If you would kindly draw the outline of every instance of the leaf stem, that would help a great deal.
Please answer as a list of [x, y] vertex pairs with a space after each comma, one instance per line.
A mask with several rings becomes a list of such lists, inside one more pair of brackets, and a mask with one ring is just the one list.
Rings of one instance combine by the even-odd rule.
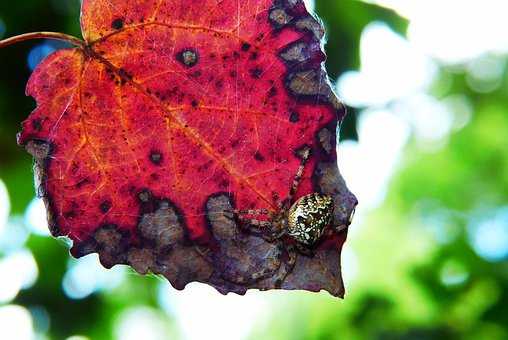
[[16, 43], [36, 39], [48, 39], [64, 41], [76, 46], [82, 49], [86, 49], [86, 44], [84, 41], [77, 38], [73, 36], [62, 33], [52, 32], [35, 32], [31, 33], [28, 33], [8, 38], [0, 41], [0, 49]]

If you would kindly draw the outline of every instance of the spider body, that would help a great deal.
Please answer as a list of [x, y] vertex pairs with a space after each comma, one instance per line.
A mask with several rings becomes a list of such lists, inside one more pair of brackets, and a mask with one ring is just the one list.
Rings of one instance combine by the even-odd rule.
[[330, 196], [313, 193], [302, 197], [295, 202], [288, 211], [287, 222], [287, 234], [298, 242], [310, 247], [316, 244], [322, 237], [326, 229], [330, 225], [333, 214], [333, 200]]

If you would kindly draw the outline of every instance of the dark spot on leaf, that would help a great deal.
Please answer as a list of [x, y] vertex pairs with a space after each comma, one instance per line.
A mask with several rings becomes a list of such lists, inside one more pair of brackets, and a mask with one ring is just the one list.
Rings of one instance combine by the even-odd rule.
[[34, 130], [40, 132], [42, 129], [42, 124], [40, 119], [36, 119], [32, 120], [32, 126]]
[[160, 165], [162, 161], [162, 154], [160, 152], [156, 151], [152, 151], [149, 157], [151, 162], [156, 165]]
[[176, 55], [177, 60], [187, 67], [189, 67], [189, 68], [194, 66], [198, 63], [199, 59], [198, 52], [194, 49], [185, 49], [180, 52]]
[[77, 213], [73, 210], [69, 210], [71, 211], [67, 211], [63, 213], [63, 216], [67, 219], [71, 219], [77, 216]]
[[273, 87], [269, 90], [268, 95], [270, 97], [275, 97], [277, 94], [277, 89], [274, 87]]
[[236, 148], [240, 143], [241, 142], [237, 139], [236, 139], [231, 142], [231, 146], [232, 148]]
[[191, 104], [193, 108], [197, 108], [198, 107], [198, 103], [197, 100], [192, 100]]
[[297, 123], [299, 120], [299, 113], [294, 111], [292, 112], [291, 113], [289, 118], [290, 122], [295, 123]]
[[251, 47], [252, 46], [248, 43], [243, 43], [241, 47], [242, 51], [246, 51], [245, 52], [249, 50]]
[[257, 79], [261, 78], [262, 74], [263, 74], [263, 70], [261, 68], [257, 67], [250, 70], [249, 71], [250, 75], [254, 78]]
[[108, 200], [104, 200], [100, 205], [100, 209], [103, 213], [107, 213], [111, 208], [112, 207], [112, 203]]
[[149, 190], [145, 189], [138, 193], [138, 198], [141, 202], [146, 203], [150, 202], [152, 198], [152, 194]]
[[215, 82], [215, 85], [217, 89], [222, 89], [224, 87], [224, 83], [223, 80], [219, 80]]
[[258, 151], [254, 154], [254, 159], [260, 162], [264, 161], [265, 159], [263, 155]]
[[111, 27], [116, 30], [122, 29], [124, 25], [124, 23], [123, 19], [119, 18], [117, 18], [112, 22]]

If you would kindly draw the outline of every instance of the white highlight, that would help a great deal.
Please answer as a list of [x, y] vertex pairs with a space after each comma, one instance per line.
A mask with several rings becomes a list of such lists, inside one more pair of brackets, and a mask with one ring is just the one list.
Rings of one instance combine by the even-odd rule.
[[467, 64], [467, 82], [470, 88], [479, 93], [486, 93], [491, 92], [497, 89], [502, 85], [506, 64], [505, 58], [498, 57], [490, 55], [479, 58], [472, 61]]
[[14, 305], [0, 306], [0, 333], [3, 339], [30, 340], [34, 339], [33, 325], [31, 315], [28, 310], [20, 306]]
[[78, 260], [71, 259], [70, 262], [69, 268], [64, 276], [62, 283], [65, 294], [72, 299], [82, 299], [98, 291], [105, 290], [110, 290], [116, 287], [123, 281], [125, 274], [125, 268], [120, 266], [116, 266], [108, 270], [103, 267], [100, 263], [97, 254], [91, 254]]
[[476, 253], [485, 259], [494, 262], [508, 259], [508, 207], [504, 207], [493, 214], [489, 211], [487, 218], [481, 219], [480, 217], [479, 221], [472, 222], [468, 229], [470, 241]]
[[454, 125], [454, 115], [444, 103], [429, 95], [421, 93], [403, 99], [393, 105], [393, 112], [404, 118], [411, 125], [415, 136], [419, 143], [420, 147], [429, 149], [433, 149], [437, 146], [441, 146], [442, 142], [446, 141]]
[[8, 192], [6, 187], [3, 181], [0, 178], [0, 238], [7, 223], [8, 218], [10, 211], [10, 202]]
[[29, 237], [29, 233], [25, 227], [23, 223], [23, 219], [19, 216], [11, 216], [8, 220], [4, 228], [3, 233], [0, 229], [0, 249], [2, 253], [7, 254], [14, 252], [18, 250], [23, 247]]
[[344, 282], [345, 287], [353, 287], [355, 283], [353, 283], [356, 278], [358, 274], [358, 270], [359, 262], [358, 257], [355, 253], [353, 249], [346, 244], [345, 245], [341, 253], [341, 265], [342, 275]]
[[371, 2], [393, 9], [401, 15], [409, 19], [408, 36], [409, 40], [421, 50], [447, 64], [458, 64], [477, 58], [486, 53], [503, 54], [508, 52], [508, 36], [506, 32], [506, 14], [508, 10], [508, 2], [504, 0], [428, 0], [424, 1], [416, 0], [371, 0]]
[[351, 71], [343, 74], [337, 84], [337, 90], [342, 99], [349, 105], [357, 107], [374, 106], [380, 106], [415, 93], [427, 88], [433, 80], [437, 72], [437, 68], [430, 59], [421, 54], [405, 39], [393, 31], [384, 23], [375, 22], [368, 25], [364, 30], [361, 37], [360, 48], [361, 67], [359, 71]]
[[304, 0], [304, 2], [308, 11], [312, 13], [314, 12], [315, 8], [315, 1], [313, 0]]
[[198, 283], [193, 283], [188, 285], [184, 291], [177, 291], [168, 284], [161, 284], [159, 294], [159, 301], [164, 309], [175, 317], [181, 330], [183, 338], [190, 340], [207, 339], [236, 340], [247, 339], [252, 329], [269, 308], [267, 302], [261, 294], [268, 294], [250, 290], [244, 297], [232, 294], [223, 297], [214, 288]]
[[24, 215], [25, 225], [29, 228], [31, 232], [37, 235], [44, 236], [50, 236], [50, 234], [47, 219], [47, 214], [45, 206], [43, 200], [39, 198], [34, 198], [30, 203], [27, 208]]
[[[115, 338], [119, 340], [137, 340], [141, 339], [146, 340], [165, 340], [173, 338], [168, 335], [171, 331], [170, 324], [156, 311], [147, 307], [139, 307], [135, 308], [132, 308], [122, 313], [117, 322], [116, 321]], [[202, 326], [198, 324], [194, 324], [196, 328]], [[197, 319], [196, 322], [200, 322]]]
[[349, 141], [339, 144], [338, 155], [341, 172], [351, 191], [355, 193], [360, 203], [358, 207], [358, 217], [362, 211], [378, 207], [384, 199], [386, 193], [388, 182], [398, 163], [402, 150], [408, 139], [410, 132], [408, 124], [398, 117], [385, 110], [371, 110], [361, 113], [359, 120], [359, 143]]
[[0, 303], [3, 303], [11, 301], [16, 297], [20, 290], [29, 288], [36, 282], [38, 275], [38, 268], [34, 258], [31, 252], [27, 250], [21, 250], [8, 255], [0, 260]]

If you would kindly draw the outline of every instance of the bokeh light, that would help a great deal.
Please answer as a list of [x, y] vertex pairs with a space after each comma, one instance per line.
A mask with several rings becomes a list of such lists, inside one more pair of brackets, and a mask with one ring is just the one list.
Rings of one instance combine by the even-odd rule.
[[440, 273], [440, 278], [443, 284], [447, 286], [454, 286], [459, 285], [465, 283], [469, 276], [469, 274], [465, 265], [457, 260], [450, 259], [444, 263], [441, 268]]
[[96, 292], [104, 290], [107, 291], [117, 287], [124, 280], [125, 272], [125, 268], [121, 266], [116, 266], [110, 270], [105, 269], [100, 263], [97, 254], [92, 254], [77, 260], [73, 259], [69, 259], [69, 267], [62, 281], [63, 290], [68, 297], [72, 299], [83, 299]]
[[266, 296], [257, 291], [250, 291], [244, 296], [239, 296], [235, 294], [224, 296], [211, 287], [197, 283], [189, 284], [184, 291], [177, 291], [166, 283], [162, 283], [159, 287], [159, 302], [166, 311], [175, 318], [184, 339], [197, 340], [207, 338], [213, 339], [234, 340], [246, 339], [257, 321], [264, 314], [268, 307]]
[[469, 228], [470, 240], [475, 251], [482, 257], [489, 261], [500, 261], [508, 259], [508, 207], [504, 207], [497, 211], [492, 215], [474, 219]]
[[504, 0], [471, 0], [467, 1], [455, 0], [430, 0], [426, 1], [412, 0], [374, 0], [370, 1], [393, 9], [409, 20], [408, 36], [410, 41], [419, 49], [443, 62], [449, 64], [459, 64], [479, 57], [488, 52], [499, 54], [508, 52], [508, 37], [506, 33], [506, 23], [505, 14], [508, 9], [508, 3]]
[[44, 203], [42, 199], [35, 197], [30, 203], [27, 208], [25, 212], [24, 218], [24, 222], [31, 232], [37, 235], [42, 236], [49, 236], [50, 234], [48, 226], [46, 209]]
[[0, 238], [7, 222], [9, 214], [10, 208], [10, 202], [9, 197], [6, 186], [5, 186], [4, 182], [0, 179]]
[[0, 277], [2, 278], [0, 281], [0, 303], [10, 302], [16, 297], [20, 290], [29, 288], [36, 282], [38, 275], [38, 268], [34, 258], [30, 251], [25, 249], [7, 255], [0, 259]]
[[34, 340], [34, 335], [31, 314], [26, 308], [16, 305], [6, 305], [4, 306], [0, 306], [0, 333], [4, 339], [29, 340]]
[[[170, 326], [167, 319], [157, 310], [146, 307], [133, 307], [123, 312], [119, 317], [116, 323], [115, 333], [118, 340], [136, 340], [140, 339], [149, 340], [164, 340], [174, 338], [174, 332]], [[200, 328], [202, 325], [194, 325], [195, 328]]]
[[50, 54], [54, 52], [56, 49], [53, 43], [51, 42], [45, 42], [43, 43], [38, 45], [32, 49], [29, 53], [27, 60], [27, 62], [29, 69], [33, 71], [40, 62]]
[[374, 106], [380, 106], [426, 89], [434, 79], [437, 70], [432, 61], [417, 50], [404, 38], [390, 29], [386, 24], [379, 22], [369, 24], [363, 31], [360, 42], [360, 54], [361, 66], [359, 71], [352, 71], [344, 73], [339, 79], [337, 86], [340, 97], [349, 105], [357, 107]]
[[393, 112], [404, 117], [406, 121], [410, 124], [415, 138], [418, 142], [421, 148], [429, 150], [434, 150], [443, 146], [452, 130], [454, 122], [454, 115], [444, 103], [434, 97], [424, 93], [419, 93], [405, 98], [394, 105]]
[[363, 111], [359, 119], [358, 128], [359, 142], [348, 141], [341, 144], [338, 149], [338, 156], [342, 174], [351, 189], [362, 204], [358, 207], [355, 219], [360, 218], [363, 211], [373, 209], [383, 202], [386, 192], [389, 179], [395, 170], [402, 151], [409, 138], [410, 132], [408, 124], [398, 117], [385, 110], [372, 110]]
[[6, 27], [4, 22], [1, 17], [0, 20], [0, 39], [4, 37], [6, 29]]
[[20, 216], [10, 216], [7, 222], [4, 227], [3, 233], [0, 231], [0, 253], [8, 254], [16, 251], [22, 248], [28, 240], [30, 232], [26, 229], [24, 225], [23, 220]]
[[506, 68], [506, 60], [500, 56], [490, 55], [486, 55], [484, 56], [473, 60], [467, 64], [467, 82], [470, 88], [476, 92], [481, 93], [489, 93], [498, 89], [502, 84], [503, 78]]
[[29, 311], [32, 317], [34, 331], [39, 334], [45, 334], [49, 331], [50, 327], [50, 316], [46, 308], [37, 304], [36, 306], [30, 306]]

